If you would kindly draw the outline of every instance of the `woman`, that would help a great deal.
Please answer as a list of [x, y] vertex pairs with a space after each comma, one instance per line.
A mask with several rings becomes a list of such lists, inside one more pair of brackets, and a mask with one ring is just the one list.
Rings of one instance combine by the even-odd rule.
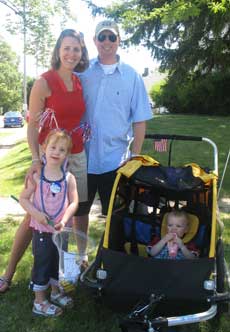
[[[76, 178], [78, 183], [79, 207], [76, 214], [78, 225], [78, 229], [86, 233], [87, 227], [82, 220], [82, 209], [87, 199], [87, 167], [82, 135], [78, 129], [80, 121], [85, 111], [82, 89], [79, 79], [73, 73], [73, 71], [81, 72], [87, 68], [89, 63], [87, 49], [85, 45], [82, 33], [77, 32], [71, 29], [66, 29], [60, 34], [53, 51], [51, 62], [51, 69], [40, 76], [35, 82], [31, 92], [29, 104], [30, 117], [27, 134], [28, 142], [32, 156], [32, 164], [28, 173], [30, 177], [35, 172], [40, 172], [42, 164], [40, 158], [39, 147], [44, 141], [50, 130], [58, 127], [67, 131], [71, 136], [73, 145], [69, 159], [69, 170]], [[30, 216], [27, 214], [18, 229], [15, 237], [8, 266], [4, 275], [0, 279], [0, 293], [5, 292], [9, 287], [17, 265], [29, 244], [32, 237], [31, 229], [29, 227]], [[82, 250], [82, 261], [86, 260], [85, 249], [86, 244], [83, 244]]]

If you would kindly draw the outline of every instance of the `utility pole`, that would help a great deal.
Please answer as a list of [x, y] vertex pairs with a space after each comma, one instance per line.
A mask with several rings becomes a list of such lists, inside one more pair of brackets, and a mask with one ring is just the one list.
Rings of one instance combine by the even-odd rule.
[[15, 14], [20, 16], [22, 18], [23, 24], [23, 114], [26, 115], [27, 107], [27, 86], [26, 67], [26, 22], [26, 0], [23, 0], [23, 9], [22, 11], [17, 8], [11, 1], [7, 0], [0, 0], [0, 2], [12, 10]]
[[27, 84], [26, 67], [26, 29], [26, 0], [23, 0], [23, 16], [22, 14], [23, 20], [23, 42], [24, 46], [23, 57], [23, 115], [26, 116], [27, 108]]

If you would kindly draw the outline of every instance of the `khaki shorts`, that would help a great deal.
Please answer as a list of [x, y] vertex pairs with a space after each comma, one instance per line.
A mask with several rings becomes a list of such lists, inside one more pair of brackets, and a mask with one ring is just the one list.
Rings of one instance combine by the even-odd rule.
[[69, 171], [75, 176], [77, 184], [77, 188], [79, 197], [79, 202], [84, 202], [88, 200], [87, 179], [87, 164], [85, 150], [81, 152], [76, 154], [72, 154], [68, 156], [68, 171]]

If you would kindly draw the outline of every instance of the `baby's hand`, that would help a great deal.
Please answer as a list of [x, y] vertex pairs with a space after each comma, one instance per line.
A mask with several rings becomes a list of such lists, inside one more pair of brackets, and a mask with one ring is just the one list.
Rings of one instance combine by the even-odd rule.
[[178, 237], [177, 236], [175, 240], [178, 245], [179, 249], [180, 248], [184, 245], [182, 239]]
[[174, 234], [172, 233], [167, 233], [165, 236], [165, 240], [167, 244], [168, 242], [174, 240]]

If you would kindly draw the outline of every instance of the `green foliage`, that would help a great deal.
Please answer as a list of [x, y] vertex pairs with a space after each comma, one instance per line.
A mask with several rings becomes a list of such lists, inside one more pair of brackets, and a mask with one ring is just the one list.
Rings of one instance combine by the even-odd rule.
[[178, 0], [163, 0], [147, 1], [141, 0], [113, 1], [111, 6], [100, 7], [94, 6], [94, 1], [86, 1], [94, 15], [102, 13], [120, 23], [126, 34], [123, 45], [127, 47], [131, 44], [144, 46], [149, 49], [153, 57], [160, 61], [160, 70], [168, 73], [169, 78], [162, 90], [161, 95], [157, 94], [157, 100], [174, 112], [194, 112], [210, 113], [227, 114], [229, 107], [229, 99], [226, 86], [221, 94], [219, 84], [222, 78], [229, 84], [230, 53], [230, 1], [223, 0], [219, 1], [205, 0], [196, 1]]
[[162, 85], [160, 89], [153, 87], [149, 94], [155, 102], [157, 107], [164, 105], [172, 113], [198, 114], [223, 115], [229, 115], [230, 109], [230, 97], [229, 93], [230, 79], [230, 72], [221, 73], [217, 72], [200, 76], [192, 75], [183, 79], [180, 84], [172, 77], [169, 78], [166, 84]]
[[3, 107], [3, 113], [10, 109], [13, 110], [18, 110], [21, 102], [21, 90], [22, 78], [18, 70], [18, 58], [14, 52], [12, 51], [10, 47], [4, 40], [0, 38], [0, 108]]
[[48, 66], [50, 62], [50, 57], [51, 51], [54, 45], [55, 39], [52, 33], [51, 25], [51, 21], [55, 15], [60, 15], [62, 18], [62, 25], [66, 21], [70, 14], [69, 5], [69, 0], [62, 0], [64, 1], [56, 0], [52, 1], [46, 0], [38, 0], [34, 1], [22, 0], [15, 0], [13, 7], [17, 15], [18, 21], [12, 20], [11, 15], [9, 15], [7, 20], [8, 22], [6, 27], [8, 31], [14, 34], [18, 34], [18, 32], [24, 33], [24, 28], [26, 31], [26, 53], [34, 56], [36, 60], [37, 65], [44, 68]]

